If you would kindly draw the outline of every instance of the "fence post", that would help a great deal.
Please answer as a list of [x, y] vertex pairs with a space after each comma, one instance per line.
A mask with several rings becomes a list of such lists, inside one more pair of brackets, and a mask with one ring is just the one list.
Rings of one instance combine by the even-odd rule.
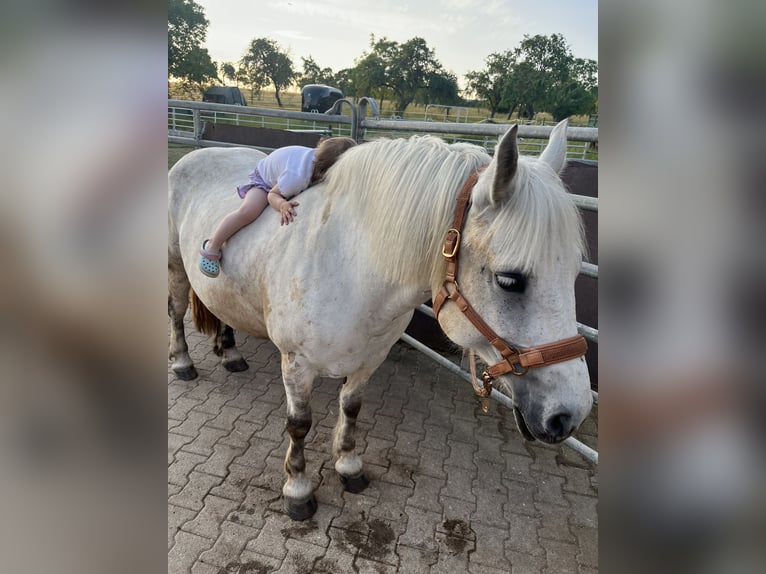
[[202, 136], [202, 131], [200, 117], [200, 109], [192, 109], [193, 121], [193, 125], [194, 139], [198, 141]]
[[358, 116], [356, 107], [352, 101], [346, 98], [342, 98], [335, 101], [332, 107], [323, 113], [326, 115], [339, 115], [343, 103], [347, 104], [351, 109], [352, 118], [351, 131], [351, 138], [358, 142]]
[[366, 116], [367, 106], [369, 104], [373, 118], [379, 119], [380, 115], [379, 108], [375, 99], [370, 97], [363, 97], [358, 100], [359, 110], [356, 132], [358, 137], [362, 137], [364, 134], [362, 124]]

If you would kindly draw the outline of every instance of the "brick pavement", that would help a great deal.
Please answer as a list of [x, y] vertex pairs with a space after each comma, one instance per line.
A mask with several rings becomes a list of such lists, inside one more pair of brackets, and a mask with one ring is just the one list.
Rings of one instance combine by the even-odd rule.
[[[286, 447], [284, 394], [279, 373], [279, 356], [272, 343], [237, 333], [237, 342], [251, 369], [235, 374], [224, 370], [206, 337], [194, 332], [187, 320], [189, 347], [200, 376], [192, 382], [180, 381], [168, 370], [168, 572], [201, 574], [332, 573], [469, 573], [556, 574], [597, 572], [597, 469], [566, 447], [526, 443], [517, 432], [512, 413], [494, 402], [489, 413], [483, 414], [468, 384], [405, 344], [397, 343], [367, 386], [357, 426], [357, 449], [362, 455], [371, 484], [362, 494], [351, 494], [342, 490], [331, 459], [331, 436], [337, 414], [338, 380], [318, 379], [312, 399], [313, 425], [306, 442], [307, 472], [314, 483], [319, 509], [312, 519], [296, 524], [282, 512], [283, 459]], [[595, 411], [577, 434], [581, 441], [597, 448]]]

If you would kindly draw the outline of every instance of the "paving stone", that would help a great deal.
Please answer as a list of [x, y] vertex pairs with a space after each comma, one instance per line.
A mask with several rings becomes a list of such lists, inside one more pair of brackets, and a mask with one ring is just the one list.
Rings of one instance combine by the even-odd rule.
[[370, 511], [370, 516], [395, 521], [400, 519], [404, 514], [405, 503], [412, 494], [413, 490], [409, 488], [384, 482], [378, 481], [376, 487], [380, 493], [380, 497], [376, 505], [374, 505]]
[[269, 416], [276, 411], [279, 410], [279, 406], [273, 403], [256, 400], [252, 404], [251, 408], [240, 416], [239, 420], [243, 420], [251, 422], [261, 428], [265, 425]]
[[510, 574], [510, 565], [507, 566], [501, 569], [495, 568], [482, 563], [472, 562], [469, 560], [468, 572], [471, 574]]
[[440, 500], [442, 508], [442, 514], [443, 520], [437, 527], [437, 532], [472, 540], [476, 537], [470, 526], [472, 516], [475, 511], [475, 504], [459, 499], [441, 496]]
[[312, 572], [324, 574], [339, 574], [354, 571], [353, 563], [354, 563], [355, 554], [347, 552], [345, 545], [340, 543], [337, 539], [332, 539], [324, 555], [315, 564]]
[[447, 405], [441, 405], [436, 403], [436, 397], [441, 396], [437, 393], [434, 399], [431, 403], [429, 416], [424, 420], [424, 426], [436, 426], [445, 430], [445, 434], [452, 431], [452, 416], [454, 409], [451, 402]]
[[264, 526], [265, 520], [265, 513], [270, 504], [281, 499], [281, 492], [277, 492], [256, 487], [246, 487], [244, 499], [239, 502], [235, 510], [229, 514], [228, 520], [259, 530]]
[[505, 457], [506, 466], [505, 471], [503, 476], [508, 479], [523, 482], [534, 483], [535, 481], [532, 476], [530, 468], [533, 461], [529, 456], [524, 456], [516, 454], [512, 454]]
[[240, 501], [245, 498], [245, 489], [249, 483], [255, 471], [253, 467], [238, 465], [236, 460], [229, 465], [229, 473], [219, 485], [212, 488], [210, 494], [232, 500]]
[[578, 568], [576, 560], [576, 555], [578, 551], [577, 546], [547, 539], [540, 539], [540, 545], [546, 550], [547, 560], [547, 567], [543, 569], [543, 574], [578, 574]]
[[419, 461], [418, 457], [405, 456], [399, 452], [392, 450], [390, 454], [389, 469], [379, 480], [403, 486], [411, 489], [414, 488], [414, 481], [412, 476], [418, 467]]
[[180, 425], [173, 427], [173, 433], [195, 438], [199, 433], [199, 429], [208, 421], [214, 417], [212, 415], [195, 411], [191, 411]]
[[468, 562], [467, 555], [464, 553], [453, 554], [446, 550], [444, 552], [440, 552], [437, 563], [431, 566], [430, 571], [431, 574], [465, 574], [468, 570]]
[[541, 548], [539, 539], [537, 535], [537, 531], [541, 524], [541, 518], [515, 514], [510, 514], [508, 519], [509, 531], [509, 536], [505, 542], [506, 556], [511, 552], [515, 552], [529, 554], [535, 556], [544, 556], [546, 552]]
[[450, 455], [445, 461], [445, 465], [453, 466], [474, 471], [477, 468], [474, 459], [474, 454], [477, 450], [478, 446], [475, 442], [461, 442], [453, 439], [450, 443]]
[[547, 538], [568, 543], [575, 543], [576, 540], [570, 529], [568, 519], [570, 515], [559, 506], [545, 503], [534, 503], [542, 522], [542, 526], [538, 529], [538, 536], [542, 538]]
[[220, 429], [225, 430], [229, 433], [234, 429], [234, 424], [241, 415], [247, 412], [247, 410], [232, 406], [228, 405], [222, 407], [221, 412], [213, 419], [208, 422], [207, 426]]
[[246, 548], [249, 551], [283, 560], [287, 552], [285, 545], [285, 538], [281, 531], [283, 527], [284, 529], [293, 523], [286, 515], [280, 514], [271, 514], [265, 518], [265, 523], [258, 536], [247, 543]]
[[569, 522], [573, 525], [597, 528], [597, 511], [598, 499], [594, 497], [566, 493], [564, 497], [572, 509]]
[[266, 459], [280, 446], [279, 442], [253, 437], [250, 441], [250, 445], [247, 450], [242, 453], [239, 457], [235, 458], [233, 462], [240, 465], [252, 467], [254, 469], [263, 469], [266, 465]]
[[205, 400], [194, 407], [194, 411], [211, 414], [214, 417], [218, 415], [227, 401], [231, 400], [231, 397], [217, 392], [211, 392], [206, 398]]
[[413, 410], [409, 407], [410, 403], [406, 402], [407, 407], [403, 409], [403, 419], [397, 428], [397, 434], [401, 437], [401, 433], [406, 432], [417, 436], [417, 441], [421, 440], [425, 432], [424, 427], [424, 422], [426, 417], [426, 413]]
[[[202, 379], [198, 379], [194, 388], [186, 392], [184, 396], [189, 399], [192, 399], [201, 402], [205, 401], [208, 397], [210, 393], [217, 389], [219, 385], [215, 382]], [[213, 361], [217, 362], [219, 360], [214, 358]]]
[[221, 569], [220, 567], [198, 561], [194, 563], [191, 569], [191, 574], [221, 574]]
[[418, 474], [439, 478], [446, 480], [447, 473], [444, 467], [444, 462], [448, 454], [448, 450], [437, 450], [421, 447], [418, 451], [420, 458], [417, 470]]
[[475, 466], [473, 469], [466, 469], [454, 466], [450, 466], [445, 463], [444, 467], [447, 477], [445, 485], [441, 490], [440, 495], [445, 497], [458, 498], [475, 504], [476, 498], [472, 491], [473, 481], [477, 475], [477, 470]]
[[343, 496], [344, 502], [338, 514], [332, 519], [331, 524], [334, 528], [349, 529], [359, 531], [366, 535], [369, 528], [367, 523], [372, 507], [376, 505], [378, 500], [359, 494], [355, 494], [344, 492]]
[[395, 435], [396, 428], [401, 420], [401, 417], [397, 418], [383, 415], [375, 414], [374, 426], [368, 431], [368, 436], [389, 439]]
[[169, 498], [174, 495], [179, 493], [182, 489], [182, 486], [168, 483], [168, 496]]
[[366, 440], [366, 447], [363, 456], [365, 462], [374, 463], [381, 465], [388, 466], [388, 454], [390, 450], [395, 444], [395, 442], [386, 438], [382, 438], [368, 434]]
[[425, 510], [408, 505], [406, 506], [407, 526], [405, 532], [398, 538], [398, 544], [429, 551], [436, 551], [438, 547], [435, 541], [436, 527], [442, 523], [442, 516], [441, 512], [437, 512]]
[[181, 531], [178, 531], [175, 537], [175, 542], [168, 554], [167, 567], [168, 565], [168, 574], [187, 574], [191, 569], [200, 554], [205, 551], [213, 545], [214, 541]]
[[241, 554], [247, 543], [258, 535], [258, 531], [243, 525], [230, 522], [231, 521], [223, 521], [221, 528], [221, 533], [210, 550], [203, 552], [200, 556], [200, 561], [205, 563], [223, 567], [230, 563], [238, 561]]
[[556, 447], [549, 445], [545, 445], [541, 443], [533, 443], [532, 449], [534, 454], [534, 461], [529, 469], [534, 473], [549, 475], [554, 475], [562, 477], [562, 484], [563, 478], [566, 474], [564, 468], [561, 467], [558, 461], [558, 457], [561, 446]]
[[506, 546], [506, 555], [511, 565], [511, 574], [541, 574], [547, 563], [544, 552], [537, 556], [533, 556], [528, 554], [507, 550], [507, 543]]
[[572, 467], [568, 467], [566, 473], [566, 478], [563, 487], [563, 491], [588, 496], [597, 496], [598, 493], [592, 482], [593, 474], [591, 470]]
[[372, 516], [368, 522], [369, 530], [366, 543], [359, 548], [358, 556], [372, 561], [385, 563], [394, 566], [398, 565], [398, 557], [396, 553], [396, 541], [405, 531], [407, 523], [407, 516], [403, 514], [399, 519], [388, 519], [375, 516], [375, 507], [371, 512]]
[[275, 412], [267, 417], [265, 426], [254, 433], [253, 438], [263, 439], [272, 442], [281, 442], [286, 434], [286, 417], [284, 413], [280, 412]]
[[168, 468], [168, 482], [172, 484], [176, 484], [181, 486], [185, 486], [189, 479], [189, 473], [198, 465], [208, 460], [206, 456], [194, 454], [179, 450], [175, 456], [175, 461]]
[[325, 548], [321, 547], [299, 540], [290, 539], [286, 541], [287, 552], [281, 568], [275, 572], [282, 574], [292, 574], [300, 572], [312, 572], [314, 562], [322, 556], [325, 552]]
[[504, 513], [506, 517], [506, 522], [508, 521], [508, 517], [511, 513], [532, 516], [537, 516], [537, 510], [534, 505], [533, 498], [536, 487], [534, 483], [528, 482], [520, 482], [512, 480], [503, 479], [502, 484], [507, 493], [507, 503], [505, 504]]
[[250, 440], [254, 433], [262, 427], [249, 421], [241, 420], [237, 420], [234, 424], [234, 428], [229, 435], [221, 438], [217, 443], [244, 449], [243, 451], [250, 447]]
[[193, 440], [193, 438], [188, 436], [180, 435], [170, 432], [168, 434], [168, 455], [169, 465], [173, 462], [175, 454], [185, 445]]
[[209, 456], [213, 454], [215, 445], [218, 441], [220, 439], [228, 434], [226, 431], [203, 426], [200, 430], [198, 436], [191, 442], [183, 446], [182, 449], [188, 452]]
[[414, 548], [400, 543], [397, 545], [396, 552], [399, 557], [399, 563], [398, 572], [402, 574], [418, 574], [428, 572], [431, 566], [435, 564], [438, 560], [438, 550], [425, 550], [421, 548]]
[[202, 510], [204, 504], [203, 500], [212, 487], [221, 483], [222, 478], [194, 471], [189, 474], [189, 481], [179, 493], [169, 498], [169, 503], [196, 511]]
[[447, 438], [447, 434], [443, 427], [425, 424], [423, 426], [425, 435], [418, 445], [419, 449], [425, 448], [447, 452], [448, 454], [449, 448]]
[[200, 400], [189, 398], [184, 396], [175, 400], [171, 408], [168, 409], [168, 418], [179, 420], [185, 420], [190, 411], [201, 403]]
[[307, 543], [324, 548], [328, 547], [330, 543], [330, 538], [327, 533], [331, 522], [340, 512], [340, 508], [327, 505], [319, 505], [314, 516], [307, 520], [299, 522], [295, 522], [281, 529], [282, 535], [286, 538]]
[[269, 556], [244, 550], [240, 555], [238, 561], [230, 563], [226, 565], [226, 572], [217, 572], [217, 574], [266, 574], [276, 570], [281, 566], [281, 561]]
[[204, 499], [204, 506], [194, 519], [183, 525], [182, 529], [187, 532], [215, 540], [221, 535], [221, 525], [230, 512], [239, 506], [237, 502], [208, 494]]
[[571, 528], [576, 538], [579, 551], [576, 557], [578, 562], [582, 566], [588, 566], [597, 569], [598, 565], [598, 530], [595, 528], [575, 526]]
[[358, 574], [397, 574], [398, 570], [396, 566], [394, 566], [371, 560], [358, 556], [355, 560], [354, 565]]
[[240, 455], [245, 450], [242, 448], [237, 448], [226, 445], [218, 444], [213, 446], [214, 452], [204, 463], [198, 465], [196, 469], [198, 471], [217, 476], [224, 477], [228, 474], [228, 468], [232, 461]]
[[564, 498], [562, 490], [564, 479], [560, 477], [547, 474], [543, 476], [537, 474], [535, 482], [537, 487], [534, 496], [535, 502], [539, 502], [553, 504], [561, 506], [568, 506], [567, 500]]
[[472, 552], [469, 557], [469, 563], [474, 563], [487, 565], [493, 568], [509, 570], [509, 565], [504, 555], [504, 541], [508, 534], [507, 529], [499, 529], [476, 523], [472, 523], [471, 527], [475, 534], [476, 543], [475, 552]]
[[194, 519], [198, 512], [170, 504], [168, 504], [168, 549], [170, 550], [174, 543], [174, 539], [177, 532], [182, 525]]
[[433, 511], [440, 507], [439, 497], [439, 493], [446, 483], [445, 479], [415, 473], [412, 476], [415, 485], [413, 493], [407, 501], [407, 505], [427, 510]]

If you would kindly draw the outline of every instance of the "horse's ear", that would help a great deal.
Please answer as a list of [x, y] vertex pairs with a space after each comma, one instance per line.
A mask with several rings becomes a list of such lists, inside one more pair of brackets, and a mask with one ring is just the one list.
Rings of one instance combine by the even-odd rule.
[[510, 192], [510, 184], [516, 172], [518, 160], [518, 154], [517, 137], [518, 125], [514, 125], [511, 129], [506, 132], [495, 152], [496, 167], [494, 180], [492, 186], [491, 201], [492, 205], [497, 206]]
[[560, 173], [564, 166], [566, 160], [567, 146], [566, 132], [568, 124], [568, 118], [557, 124], [552, 131], [550, 136], [549, 143], [541, 154], [539, 160], [548, 164], [556, 173]]

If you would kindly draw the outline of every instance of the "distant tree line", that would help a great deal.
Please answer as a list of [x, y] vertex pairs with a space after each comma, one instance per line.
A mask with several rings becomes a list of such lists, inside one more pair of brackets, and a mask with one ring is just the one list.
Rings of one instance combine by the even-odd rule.
[[[189, 89], [204, 91], [209, 84], [230, 82], [250, 90], [251, 100], [265, 88], [273, 87], [278, 105], [282, 107], [281, 94], [290, 87], [319, 83], [337, 87], [350, 97], [372, 96], [382, 105], [388, 100], [396, 111], [404, 111], [411, 104], [467, 105], [471, 103], [461, 97], [457, 77], [440, 63], [423, 38], [416, 37], [401, 43], [371, 35], [368, 49], [355, 59], [353, 67], [337, 71], [319, 66], [312, 57], [302, 58], [302, 70], [296, 70], [289, 54], [272, 38], [255, 38], [249, 44], [238, 62], [214, 63], [203, 45], [209, 23], [201, 6], [190, 0], [169, 0], [168, 35], [168, 77], [181, 81]], [[549, 36], [525, 36], [519, 46], [511, 50], [491, 54], [486, 58], [484, 69], [467, 73], [465, 94], [489, 109], [492, 118], [499, 112], [532, 118], [539, 111], [550, 112], [556, 119], [595, 111], [597, 103], [597, 65], [595, 61], [575, 58], [561, 34]]]

